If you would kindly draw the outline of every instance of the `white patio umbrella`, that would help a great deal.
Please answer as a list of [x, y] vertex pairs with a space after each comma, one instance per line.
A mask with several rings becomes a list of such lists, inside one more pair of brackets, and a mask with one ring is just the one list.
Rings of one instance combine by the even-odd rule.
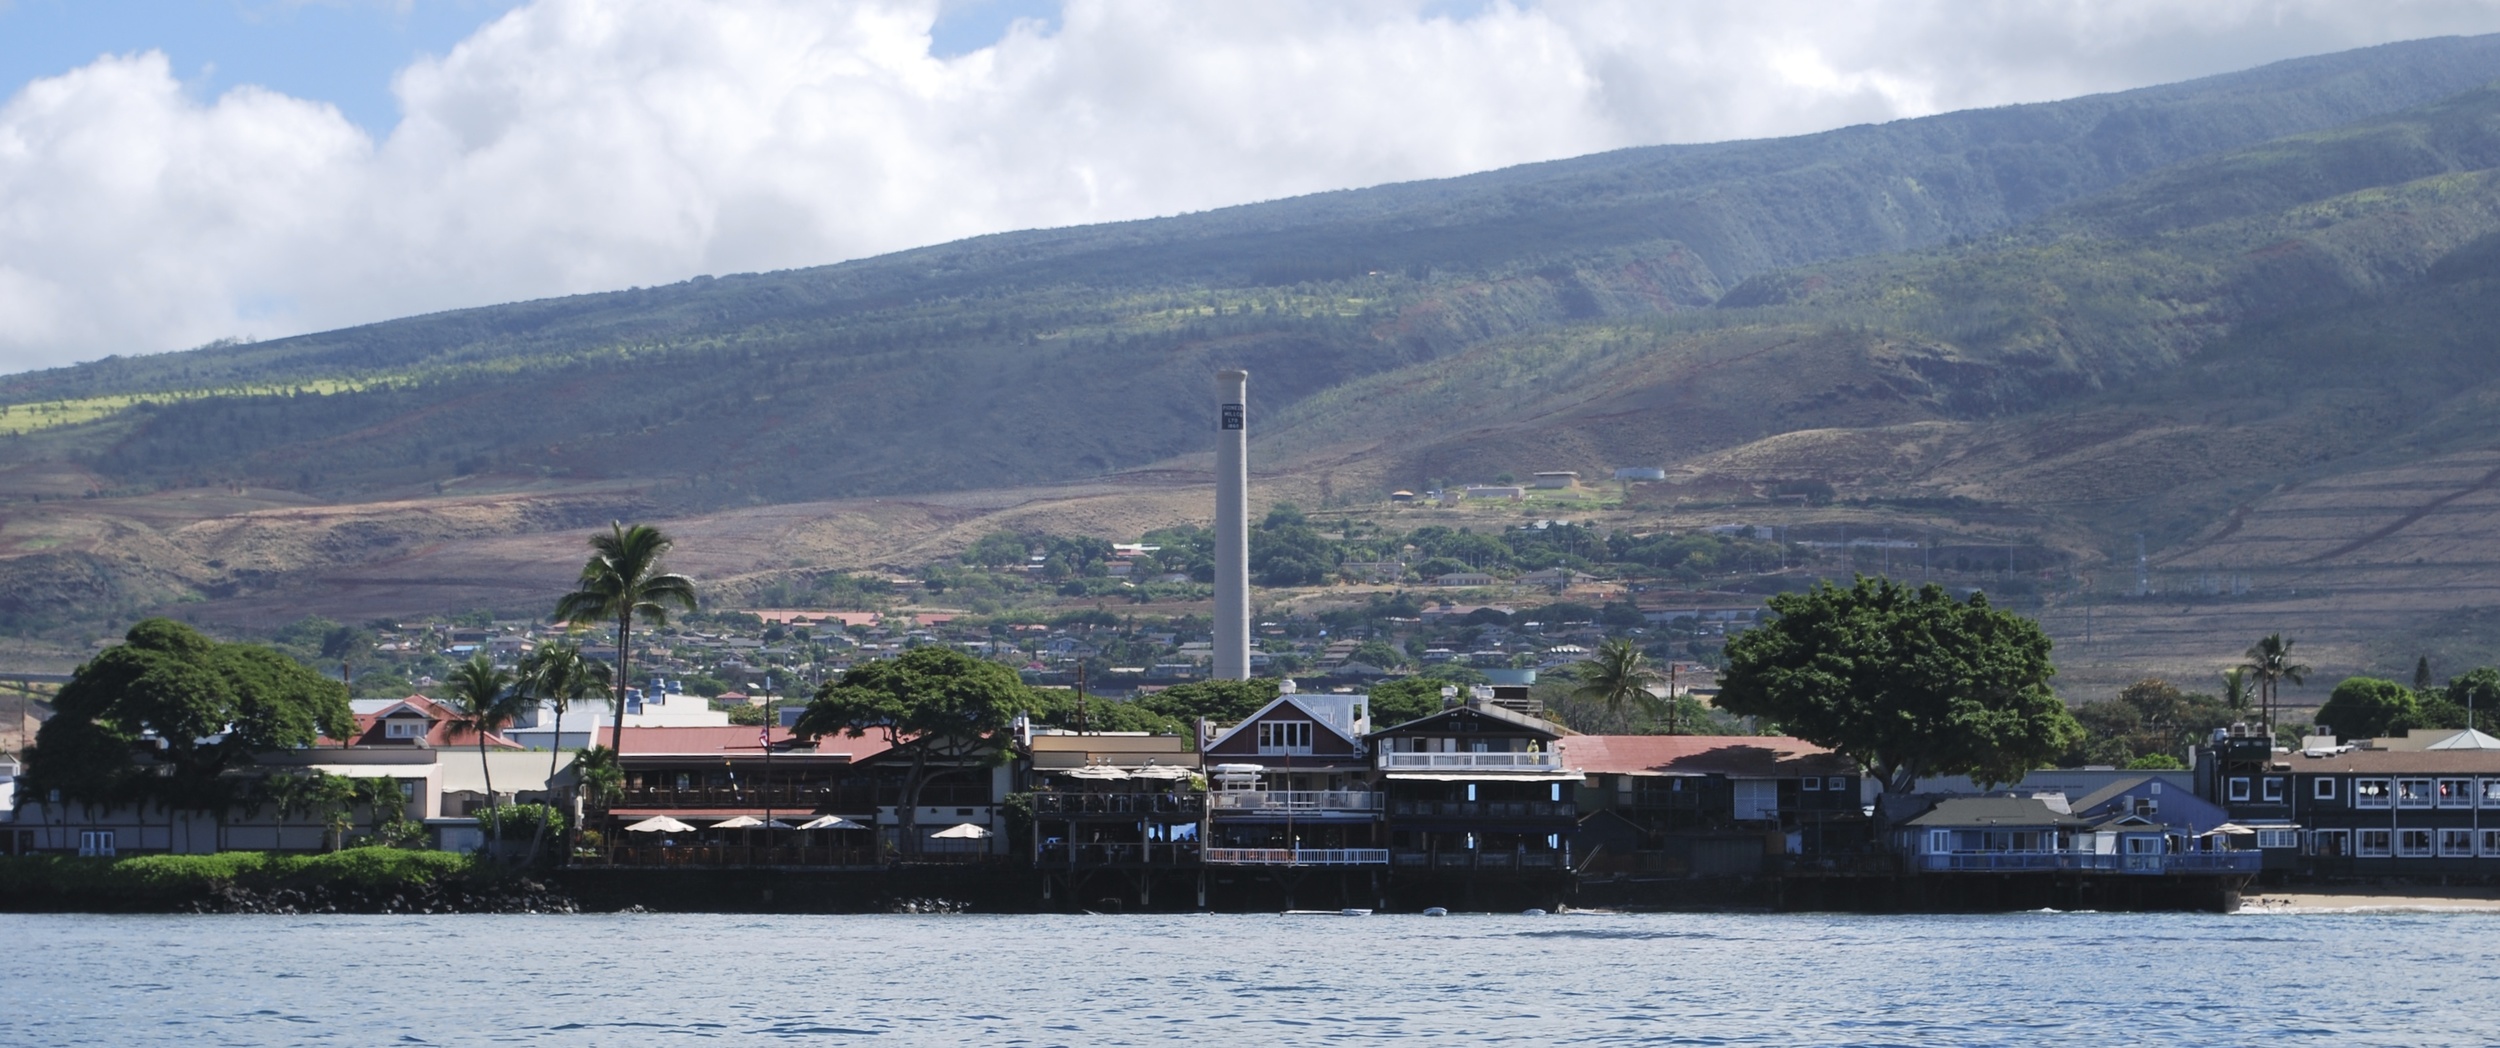
[[1194, 773], [1192, 769], [1176, 766], [1156, 765], [1139, 768], [1133, 773], [1134, 777], [1141, 779], [1168, 780], [1188, 779]]
[[696, 830], [693, 826], [667, 816], [656, 816], [625, 826], [627, 832], [649, 833], [687, 833]]
[[991, 830], [977, 824], [963, 823], [927, 835], [932, 839], [983, 839], [992, 836]]
[[1103, 766], [1084, 766], [1064, 770], [1057, 773], [1070, 778], [1090, 780], [1118, 780], [1130, 778], [1130, 774], [1122, 769]]
[[866, 829], [867, 827], [859, 823], [837, 815], [822, 815], [794, 827], [800, 830], [815, 830], [819, 829], [836, 830], [853, 830]]
[[765, 825], [764, 821], [751, 816], [740, 815], [714, 824], [711, 828], [716, 830], [725, 829], [741, 829]]
[[777, 817], [759, 824], [763, 828], [777, 830], [788, 830], [798, 828], [785, 822]]

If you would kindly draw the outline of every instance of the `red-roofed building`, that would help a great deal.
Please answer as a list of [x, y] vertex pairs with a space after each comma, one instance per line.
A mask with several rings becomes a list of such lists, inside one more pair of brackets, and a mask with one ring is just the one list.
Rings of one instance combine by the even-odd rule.
[[1653, 872], [1705, 874], [1753, 872], [1768, 854], [1829, 855], [1871, 846], [1864, 776], [1853, 760], [1801, 739], [1778, 736], [1667, 736], [1575, 735], [1558, 741], [1565, 763], [1583, 775], [1577, 795], [1584, 839], [1604, 843], [1621, 858], [1625, 851], [1647, 853], [1639, 868]]
[[[356, 730], [346, 742], [324, 738], [320, 744], [334, 746], [402, 746], [440, 749], [462, 746], [473, 748], [479, 744], [478, 735], [465, 731], [454, 731], [454, 723], [460, 716], [448, 707], [422, 695], [411, 695], [375, 712], [355, 714]], [[518, 750], [524, 748], [499, 734], [488, 734], [486, 748], [498, 750]]]

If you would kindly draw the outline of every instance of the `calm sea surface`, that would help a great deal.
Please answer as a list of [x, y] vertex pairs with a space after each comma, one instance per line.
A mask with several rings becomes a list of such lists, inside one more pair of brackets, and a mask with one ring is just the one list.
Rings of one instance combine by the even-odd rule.
[[2500, 915], [2118, 915], [2041, 913], [1974, 918], [1738, 915], [981, 917], [974, 916], [184, 917], [0, 916], [0, 1044], [239, 1045], [821, 1043], [1013, 1045], [1417, 1043], [1422, 1044], [2500, 1044], [2491, 978], [2500, 963]]

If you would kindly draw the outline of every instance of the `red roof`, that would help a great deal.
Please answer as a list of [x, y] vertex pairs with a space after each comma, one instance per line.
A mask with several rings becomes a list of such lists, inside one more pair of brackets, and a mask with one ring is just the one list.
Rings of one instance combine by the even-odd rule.
[[1859, 774], [1853, 762], [1823, 747], [1787, 736], [1756, 736], [1574, 735], [1557, 741], [1566, 766], [1594, 774], [1659, 775], [1717, 775], [1748, 778], [1770, 778]]
[[[409, 720], [409, 710], [423, 716], [427, 722], [424, 744], [430, 748], [475, 747], [480, 741], [476, 734], [464, 731], [455, 733], [451, 730], [452, 722], [460, 716], [448, 707], [423, 695], [411, 695], [379, 713], [355, 716], [355, 732], [345, 746], [408, 746], [414, 744], [412, 739], [388, 737], [385, 721], [390, 719]], [[487, 748], [516, 750], [524, 748], [500, 734], [490, 733], [486, 737]], [[336, 745], [336, 741], [324, 738], [323, 742]]]
[[[628, 759], [640, 756], [701, 754], [762, 755], [761, 730], [758, 726], [739, 725], [726, 727], [626, 727], [623, 752]], [[838, 734], [817, 739], [816, 754], [847, 754], [854, 763], [876, 755], [888, 749], [882, 732], [871, 732], [855, 740]], [[772, 727], [771, 739], [778, 748], [794, 738], [787, 729]], [[603, 745], [607, 737], [604, 728], [598, 741]]]

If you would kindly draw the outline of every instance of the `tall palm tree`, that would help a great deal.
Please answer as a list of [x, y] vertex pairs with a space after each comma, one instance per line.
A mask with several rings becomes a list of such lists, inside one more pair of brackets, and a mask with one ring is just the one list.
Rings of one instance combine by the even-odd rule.
[[2300, 685], [2312, 668], [2292, 661], [2290, 651], [2294, 642], [2277, 633], [2266, 636], [2250, 647], [2245, 654], [2246, 661], [2242, 666], [2255, 680], [2258, 686], [2263, 718], [2268, 738], [2272, 738], [2278, 682], [2287, 680], [2294, 685]]
[[[550, 644], [531, 653], [520, 664], [516, 689], [532, 701], [547, 700], [552, 710], [549, 782], [553, 783], [563, 753], [561, 723], [571, 704], [608, 690], [610, 669], [606, 663], [585, 656], [577, 644], [568, 639]], [[545, 837], [546, 823], [542, 818], [533, 837], [531, 855], [534, 862]]]
[[[1655, 713], [1660, 703], [1646, 687], [1655, 675], [1641, 650], [1629, 640], [1618, 638], [1603, 642], [1589, 668], [1582, 671], [1582, 683], [1573, 693], [1575, 697], [1602, 703], [1609, 712], [1622, 714], [1628, 706]], [[1678, 733], [1671, 698], [1666, 708], [1669, 734]]]
[[491, 840], [500, 840], [500, 814], [487, 757], [489, 737], [499, 732], [518, 715], [527, 699], [513, 685], [514, 675], [495, 666], [487, 655], [481, 652], [451, 672], [445, 703], [456, 715], [450, 726], [451, 734], [473, 733], [477, 736], [482, 771], [484, 775], [490, 818]]
[[697, 607], [693, 581], [684, 575], [661, 572], [659, 561], [674, 543], [660, 531], [645, 524], [628, 527], [613, 521], [611, 533], [593, 534], [588, 541], [594, 552], [583, 568], [575, 591], [561, 597], [554, 613], [557, 618], [575, 622], [614, 620], [617, 625], [617, 652], [609, 690], [615, 714], [610, 750], [621, 757], [624, 689], [632, 678], [629, 669], [630, 637], [637, 616], [657, 625], [666, 624], [667, 609], [673, 605], [691, 613]]

